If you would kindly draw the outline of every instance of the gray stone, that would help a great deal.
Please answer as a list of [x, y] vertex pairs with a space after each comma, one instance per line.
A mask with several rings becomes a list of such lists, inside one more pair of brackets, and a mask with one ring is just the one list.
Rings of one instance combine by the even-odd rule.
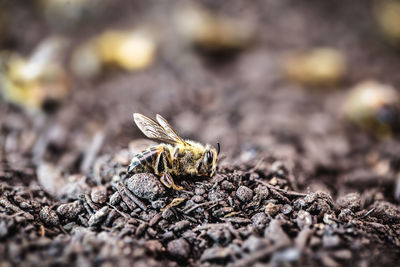
[[253, 191], [249, 188], [245, 186], [241, 186], [237, 189], [236, 194], [237, 198], [241, 201], [243, 202], [247, 202], [251, 200], [253, 197]]
[[154, 200], [165, 193], [164, 187], [160, 181], [159, 178], [152, 174], [148, 173], [141, 173], [134, 175], [128, 179], [126, 184], [129, 190], [138, 197], [149, 200]]

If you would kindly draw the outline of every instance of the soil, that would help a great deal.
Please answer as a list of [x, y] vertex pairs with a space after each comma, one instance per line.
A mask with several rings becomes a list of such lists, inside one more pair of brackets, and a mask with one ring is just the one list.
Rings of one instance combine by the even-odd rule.
[[[400, 164], [400, 144], [396, 138], [379, 138], [348, 123], [341, 116], [340, 109], [349, 88], [361, 80], [374, 79], [400, 88], [400, 54], [383, 42], [376, 30], [371, 12], [372, 1], [235, 1], [202, 1], [212, 10], [253, 21], [257, 27], [257, 37], [254, 44], [240, 52], [220, 57], [190, 48], [177, 51], [173, 46], [174, 36], [164, 35], [155, 63], [148, 69], [136, 72], [110, 69], [96, 79], [86, 80], [71, 77], [71, 94], [54, 114], [31, 114], [1, 100], [0, 111], [0, 266], [98, 265], [111, 266], [209, 266], [213, 265], [248, 266], [349, 266], [395, 266], [400, 264]], [[217, 172], [212, 178], [182, 178], [175, 181], [185, 189], [178, 191], [165, 188], [153, 174], [128, 175], [125, 170], [144, 137], [132, 120], [132, 112], [139, 112], [152, 117], [161, 113], [175, 127], [182, 137], [221, 146]], [[26, 54], [47, 35], [56, 33], [68, 36], [75, 45], [109, 27], [121, 27], [152, 21], [162, 24], [177, 1], [121, 1], [105, 4], [98, 16], [86, 18], [78, 27], [62, 28], [49, 24], [34, 2], [2, 1], [1, 6], [8, 10], [7, 30], [1, 41], [2, 47]], [[290, 51], [325, 45], [341, 49], [349, 62], [349, 68], [344, 81], [332, 88], [309, 89], [292, 83], [281, 73], [281, 60]]]

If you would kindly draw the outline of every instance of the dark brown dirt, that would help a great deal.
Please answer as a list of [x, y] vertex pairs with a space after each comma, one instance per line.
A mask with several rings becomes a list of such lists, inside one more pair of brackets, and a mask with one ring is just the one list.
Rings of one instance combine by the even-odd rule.
[[[173, 50], [174, 37], [164, 36], [156, 61], [149, 69], [130, 73], [113, 68], [94, 80], [71, 79], [72, 93], [55, 114], [37, 116], [29, 114], [2, 100], [0, 111], [0, 266], [108, 265], [131, 266], [227, 265], [236, 266], [341, 266], [395, 266], [400, 264], [400, 214], [399, 197], [400, 144], [397, 139], [379, 139], [343, 121], [339, 110], [348, 89], [356, 82], [367, 79], [375, 79], [400, 88], [400, 55], [380, 39], [371, 16], [371, 1], [202, 1], [217, 12], [241, 16], [257, 24], [257, 42], [237, 55], [229, 54], [222, 58], [192, 49]], [[154, 117], [157, 112], [167, 118], [183, 137], [211, 144], [221, 143], [222, 151], [216, 175], [210, 179], [182, 179], [175, 181], [184, 187], [184, 191], [173, 191], [162, 186], [157, 177], [147, 174], [130, 177], [125, 172], [133, 152], [132, 142], [144, 137], [132, 122], [132, 112], [138, 112]], [[162, 24], [177, 1], [121, 1], [108, 2], [97, 16], [87, 17], [79, 27], [61, 28], [50, 26], [33, 2], [0, 1], [0, 7], [8, 10], [6, 34], [0, 40], [2, 47], [26, 54], [42, 39], [50, 33], [64, 33], [76, 44], [108, 27], [120, 27], [152, 21]], [[346, 80], [333, 88], [308, 90], [292, 83], [282, 75], [280, 62], [288, 51], [329, 44], [345, 53], [350, 65]], [[175, 199], [177, 205], [168, 205]]]

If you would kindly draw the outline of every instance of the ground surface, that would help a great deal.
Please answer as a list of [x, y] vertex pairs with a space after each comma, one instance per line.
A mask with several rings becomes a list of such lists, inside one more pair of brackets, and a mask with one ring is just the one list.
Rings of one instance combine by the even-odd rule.
[[[379, 139], [344, 122], [340, 115], [339, 108], [349, 87], [363, 79], [374, 79], [400, 87], [400, 55], [385, 45], [376, 33], [371, 15], [371, 4], [364, 1], [205, 1], [212, 9], [229, 14], [240, 14], [258, 25], [256, 43], [236, 56], [221, 60], [191, 49], [176, 52], [171, 48], [167, 35], [154, 64], [147, 70], [131, 73], [113, 69], [96, 79], [89, 81], [72, 80], [72, 93], [57, 113], [45, 118], [28, 115], [21, 110], [3, 102], [0, 107], [0, 260], [4, 266], [29, 265], [99, 264], [129, 266], [160, 266], [229, 264], [240, 266], [286, 265], [329, 266], [345, 265], [368, 266], [373, 265], [394, 266], [400, 263], [400, 208], [395, 196], [395, 187], [399, 169], [400, 143], [395, 139]], [[176, 181], [186, 189], [179, 192], [165, 189], [153, 175], [126, 176], [126, 167], [142, 135], [133, 124], [131, 115], [135, 111], [154, 117], [157, 112], [167, 118], [183, 137], [213, 144], [222, 143], [222, 153], [217, 173], [213, 178]], [[26, 53], [48, 33], [68, 33], [76, 43], [108, 27], [130, 25], [146, 20], [162, 21], [169, 15], [162, 11], [175, 1], [157, 5], [144, 1], [114, 1], [99, 17], [81, 25], [78, 30], [54, 29], [46, 23], [38, 10], [30, 3], [1, 3], [13, 12], [7, 35], [3, 47]], [[281, 74], [280, 61], [287, 51], [321, 45], [328, 45], [341, 49], [349, 60], [350, 66], [344, 82], [329, 90], [307, 90], [291, 83]], [[180, 204], [163, 209], [176, 198], [182, 199]], [[29, 31], [21, 31], [21, 25], [30, 25]]]

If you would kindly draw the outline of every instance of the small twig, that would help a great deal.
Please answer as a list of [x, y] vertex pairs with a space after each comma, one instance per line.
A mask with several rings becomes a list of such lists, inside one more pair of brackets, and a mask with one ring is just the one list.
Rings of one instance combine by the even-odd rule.
[[86, 211], [90, 216], [93, 215], [95, 211], [94, 212], [92, 208], [87, 201], [88, 197], [84, 195], [80, 195], [79, 198], [80, 201]]
[[[122, 198], [122, 199], [125, 203], [130, 200], [132, 201], [143, 210], [146, 211], [147, 209], [146, 205], [130, 192], [123, 183], [119, 182], [117, 186], [117, 189], [120, 194]], [[125, 197], [126, 195], [128, 198], [128, 199]]]
[[183, 213], [185, 214], [188, 214], [194, 210], [200, 207], [205, 206], [210, 204], [214, 204], [218, 202], [224, 200], [222, 199], [218, 199], [216, 200], [205, 202], [198, 204], [197, 204], [193, 206], [187, 210], [185, 211], [184, 209]]
[[126, 219], [129, 219], [130, 217], [129, 215], [119, 210], [114, 206], [110, 204], [107, 205], [109, 206], [115, 210], [117, 212], [123, 217]]
[[217, 206], [218, 204], [219, 203], [215, 203], [211, 205], [212, 206], [207, 207], [207, 210], [209, 210]]
[[152, 227], [158, 223], [162, 218], [162, 213], [160, 212], [156, 214], [149, 222], [149, 226]]
[[183, 217], [188, 220], [194, 223], [198, 223], [200, 222], [191, 216], [184, 214], [183, 213]]
[[375, 208], [376, 207], [372, 208], [362, 216], [359, 218], [363, 219], [369, 216], [375, 209]]
[[255, 180], [255, 181], [264, 185], [270, 189], [273, 189], [282, 193], [288, 196], [289, 197], [304, 197], [308, 195], [304, 193], [294, 192], [296, 191], [291, 191], [279, 188], [277, 188], [271, 185], [264, 181], [260, 180]]
[[286, 204], [290, 204], [290, 200], [286, 197], [282, 195], [279, 191], [274, 189], [275, 188], [270, 188], [270, 191], [273, 196], [277, 198], [283, 202], [288, 203]]
[[24, 217], [25, 219], [30, 220], [34, 220], [34, 216], [33, 215], [29, 213], [24, 211], [10, 202], [6, 197], [2, 196], [1, 198], [0, 196], [0, 205], [4, 207], [6, 210], [11, 211], [15, 213], [17, 213]]

